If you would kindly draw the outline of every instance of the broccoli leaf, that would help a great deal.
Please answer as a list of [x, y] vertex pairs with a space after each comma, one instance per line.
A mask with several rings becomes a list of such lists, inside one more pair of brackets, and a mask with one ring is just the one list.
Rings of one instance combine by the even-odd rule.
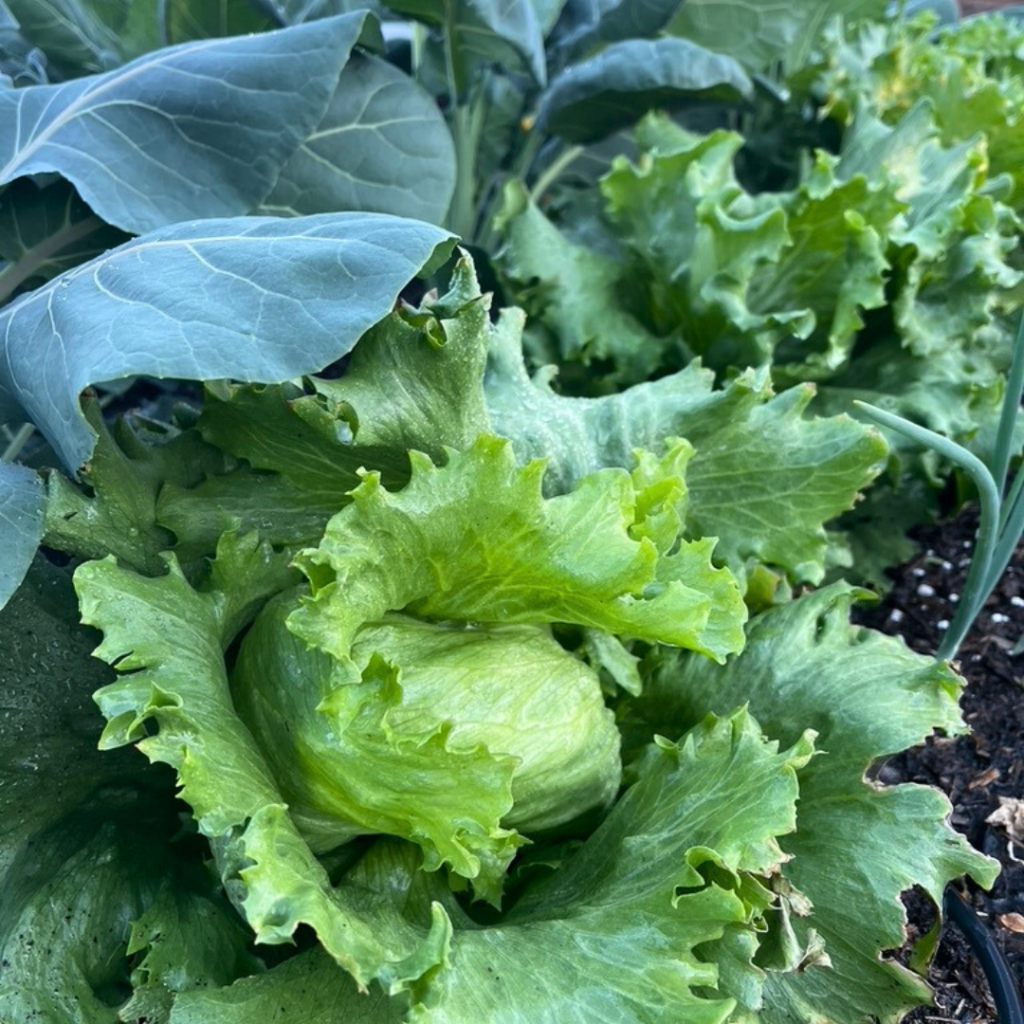
[[34, 472], [24, 467], [0, 461], [0, 520], [3, 524], [5, 543], [0, 553], [0, 608], [2, 608], [16, 591], [28, 570], [44, 532], [44, 497], [42, 483]]
[[0, 182], [53, 171], [73, 182], [85, 202], [105, 221], [135, 235], [194, 218], [248, 214], [269, 192], [283, 166], [321, 120], [349, 54], [362, 32], [367, 15], [361, 12], [273, 33], [191, 43], [157, 51], [104, 74], [57, 84], [0, 91], [0, 123], [7, 126], [0, 142]]
[[78, 407], [78, 394], [89, 384], [142, 374], [200, 379], [231, 377], [246, 380], [280, 381], [318, 369], [348, 352], [366, 329], [387, 313], [404, 284], [448, 250], [450, 235], [426, 224], [377, 214], [338, 214], [294, 219], [260, 218], [193, 221], [154, 232], [68, 272], [3, 308], [4, 356], [0, 379], [0, 419], [32, 418], [73, 471], [88, 459], [95, 440]]
[[343, 210], [382, 212], [441, 224], [448, 209], [455, 182], [455, 155], [451, 135], [436, 102], [415, 82], [383, 59], [357, 53], [346, 63], [324, 117], [285, 164], [270, 194], [262, 202], [261, 211], [278, 215], [304, 215]]

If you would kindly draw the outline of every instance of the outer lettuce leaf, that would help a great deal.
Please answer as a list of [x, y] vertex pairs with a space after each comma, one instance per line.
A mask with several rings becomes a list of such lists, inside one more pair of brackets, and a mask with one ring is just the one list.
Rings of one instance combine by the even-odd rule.
[[1024, 122], [1021, 117], [1024, 89], [1020, 79], [1020, 47], [1024, 34], [1018, 24], [993, 18], [991, 23], [1003, 22], [992, 32], [981, 19], [969, 19], [942, 32], [934, 42], [932, 38], [933, 21], [927, 17], [908, 21], [896, 20], [884, 24], [864, 25], [848, 32], [836, 24], [827, 34], [824, 63], [815, 87], [834, 116], [846, 121], [862, 101], [888, 123], [894, 124], [922, 98], [930, 99], [943, 142], [947, 145], [972, 142], [980, 132], [986, 136], [990, 177], [1008, 173], [1014, 181], [1013, 208], [1023, 210]]
[[719, 555], [730, 565], [755, 562], [784, 568], [794, 582], [822, 582], [828, 541], [823, 525], [851, 507], [878, 472], [887, 448], [877, 432], [859, 430], [845, 414], [827, 418], [805, 418], [804, 413], [815, 392], [811, 385], [793, 388], [751, 409], [747, 417], [704, 435], [698, 428], [689, 433], [698, 449], [689, 470], [691, 502], [686, 528], [693, 536], [720, 535]]
[[593, 247], [574, 244], [529, 200], [523, 187], [513, 182], [505, 188], [502, 207], [495, 223], [505, 242], [501, 262], [504, 273], [518, 286], [517, 299], [531, 317], [553, 333], [556, 347], [563, 360], [613, 360], [626, 382], [642, 381], [650, 376], [676, 342], [670, 330], [662, 336], [651, 329], [636, 315], [644, 306], [642, 285], [630, 272], [629, 264]]
[[351, 1024], [403, 1024], [406, 1007], [400, 998], [390, 998], [376, 987], [368, 994], [362, 994], [350, 977], [320, 950], [315, 949], [294, 957], [262, 975], [243, 979], [228, 987], [190, 992], [176, 998], [169, 1024], [278, 1024], [287, 1019], [282, 1013], [305, 1024], [336, 1024], [339, 1020]]
[[450, 967], [433, 977], [409, 1019], [418, 1022], [461, 1024], [484, 1020], [515, 1024], [561, 1024], [599, 1020], [639, 1022], [719, 1022], [727, 1020], [735, 1004], [728, 991], [716, 991], [717, 968], [698, 954], [700, 945], [719, 939], [730, 926], [748, 932], [764, 908], [766, 892], [745, 873], [764, 875], [775, 870], [783, 857], [775, 837], [794, 829], [795, 772], [811, 755], [810, 737], [801, 737], [786, 753], [763, 741], [753, 720], [742, 710], [725, 719], [707, 718], [676, 744], [661, 740], [647, 751], [638, 779], [582, 848], [547, 879], [534, 884], [498, 926], [476, 929], [467, 921], [454, 934]]
[[[154, 822], [144, 803], [128, 803], [116, 817], [101, 811], [106, 820], [71, 818], [61, 822], [61, 830], [35, 837], [34, 871], [24, 864], [5, 880], [0, 946], [5, 971], [0, 982], [0, 1019], [13, 1022], [117, 1024], [118, 993], [128, 986], [128, 963], [125, 956], [131, 922], [158, 896], [159, 873], [152, 841]], [[220, 985], [236, 977], [233, 971], [222, 972], [222, 963], [209, 962], [198, 977]], [[183, 964], [179, 976], [185, 988], [196, 977], [193, 964]], [[234, 925], [228, 916], [213, 923]], [[139, 821], [145, 822], [149, 836], [138, 828]]]
[[649, 536], [634, 540], [632, 529], [650, 511], [625, 470], [607, 470], [587, 477], [569, 494], [544, 500], [541, 487], [545, 466], [538, 460], [518, 469], [510, 444], [484, 436], [465, 452], [450, 451], [447, 466], [438, 469], [424, 454], [411, 453], [412, 479], [400, 493], [387, 492], [376, 473], [366, 474], [350, 505], [331, 520], [319, 548], [303, 550], [295, 561], [312, 583], [312, 596], [288, 621], [297, 636], [350, 666], [351, 682], [360, 678], [349, 653], [358, 628], [390, 611], [406, 609], [421, 617], [475, 622], [524, 623], [561, 622], [602, 629], [606, 632], [691, 648], [719, 660], [741, 648], [745, 610], [737, 583], [727, 570], [714, 569], [709, 558], [715, 541], [681, 542], [674, 551], [663, 555]]
[[[1001, 341], [982, 336], [959, 345], [950, 345], [929, 355], [917, 355], [901, 346], [896, 338], [878, 338], [840, 375], [821, 387], [815, 408], [823, 412], [835, 412], [851, 408], [854, 400], [866, 401], [899, 414], [975, 449], [984, 441], [985, 427], [995, 427], [1000, 414], [1007, 354]], [[919, 449], [897, 436], [892, 436], [889, 441], [893, 448], [908, 459], [919, 455]], [[920, 456], [919, 461], [933, 478], [937, 476], [934, 456]]]
[[860, 311], [884, 305], [885, 228], [900, 206], [890, 194], [869, 187], [864, 178], [838, 179], [834, 159], [820, 152], [796, 192], [750, 196], [736, 180], [734, 161], [743, 139], [723, 130], [702, 137], [688, 134], [654, 117], [639, 129], [640, 143], [649, 149], [637, 167], [620, 158], [601, 184], [613, 224], [652, 279], [650, 297], [652, 321], [662, 330], [669, 324], [680, 324], [686, 345], [717, 370], [761, 364], [773, 358], [795, 379], [824, 375], [845, 363], [861, 321]]
[[830, 566], [829, 581], [851, 578], [851, 567], [856, 566], [856, 576], [880, 595], [892, 588], [893, 578], [886, 573], [889, 568], [911, 562], [920, 546], [907, 535], [913, 527], [938, 520], [939, 514], [939, 496], [936, 488], [921, 478], [908, 475], [900, 476], [900, 459], [893, 459], [891, 473], [867, 492], [863, 503], [838, 521], [830, 536], [833, 546], [829, 554]]
[[171, 538], [163, 523], [158, 522], [157, 503], [161, 490], [169, 485], [194, 486], [205, 472], [224, 470], [224, 455], [211, 447], [194, 431], [159, 435], [122, 419], [111, 425], [105, 424], [98, 401], [87, 399], [83, 410], [87, 421], [97, 434], [97, 446], [81, 475], [88, 492], [54, 469], [48, 475], [43, 540], [48, 546], [81, 557], [98, 558], [113, 554], [123, 563], [149, 574], [160, 573], [164, 565], [161, 553], [169, 546]]
[[685, 437], [704, 424], [706, 434], [744, 416], [748, 409], [771, 391], [765, 374], [744, 373], [726, 388], [715, 390], [713, 373], [694, 362], [678, 373], [635, 385], [619, 393], [595, 398], [563, 396], [553, 387], [554, 367], [544, 368], [531, 377], [526, 368], [523, 347], [525, 316], [519, 309], [503, 309], [486, 339], [488, 355], [484, 387], [492, 431], [510, 439], [521, 462], [545, 457], [549, 464], [544, 481], [545, 493], [560, 494], [571, 490], [582, 478], [603, 468], [630, 466], [634, 449], [657, 450], [666, 437]]
[[803, 416], [813, 391], [805, 387], [773, 398], [766, 374], [744, 373], [720, 391], [713, 388], [713, 374], [694, 363], [676, 374], [630, 388], [620, 394], [593, 399], [564, 397], [553, 391], [544, 372], [530, 380], [521, 355], [522, 315], [505, 310], [491, 334], [486, 393], [494, 430], [511, 438], [520, 461], [543, 456], [550, 460], [545, 486], [556, 494], [573, 486], [582, 475], [608, 466], [627, 465], [633, 448], [657, 449], [665, 437], [685, 436], [696, 449], [687, 469], [688, 505], [685, 526], [688, 537], [718, 536], [716, 555], [738, 573], [753, 559], [782, 567], [796, 580], [821, 581], [827, 540], [822, 525], [850, 507], [878, 470], [887, 450], [879, 435], [840, 415], [827, 420]]
[[[108, 681], [112, 671], [87, 657], [96, 637], [79, 625], [69, 573], [39, 559], [9, 606], [0, 615], [0, 641], [6, 655], [0, 673], [4, 702], [0, 738], [5, 757], [0, 782], [0, 1017], [9, 1022], [112, 1024], [145, 1005], [154, 1024], [164, 1022], [172, 993], [200, 985], [221, 985], [263, 966], [246, 952], [246, 933], [232, 909], [215, 893], [190, 843], [169, 844], [179, 825], [171, 779], [131, 751], [100, 753], [94, 744], [102, 722], [88, 695], [92, 688]], [[146, 921], [160, 926], [159, 939], [147, 930], [149, 953], [135, 972], [128, 958], [142, 947], [133, 940]], [[188, 911], [173, 917], [164, 911], [171, 903]], [[172, 966], [161, 951], [174, 949]], [[130, 1004], [117, 1008], [135, 988]]]
[[[251, 539], [224, 538], [205, 590], [197, 591], [185, 580], [173, 559], [165, 576], [146, 579], [109, 561], [85, 563], [74, 574], [84, 621], [103, 630], [106, 637], [95, 653], [124, 673], [95, 697], [108, 721], [101, 743], [105, 749], [135, 742], [147, 757], [177, 768], [182, 798], [191, 805], [200, 831], [212, 840], [224, 886], [263, 943], [287, 943], [301, 922], [313, 927], [325, 949], [363, 984], [376, 977], [397, 991], [443, 959], [449, 925], [439, 908], [428, 933], [364, 906], [359, 894], [331, 887], [326, 873], [290, 821], [275, 782], [250, 734], [233, 710], [222, 652], [267, 596], [287, 586], [291, 578], [281, 559]], [[151, 721], [159, 731], [147, 736], [146, 723]]]
[[[137, 960], [130, 977], [134, 990], [132, 997], [119, 1011], [119, 1019], [131, 1023], [144, 1019], [147, 1024], [160, 1024], [168, 1019], [176, 996], [181, 993], [229, 984], [237, 978], [257, 974], [265, 970], [263, 962], [247, 951], [249, 932], [222, 895], [203, 891], [197, 880], [205, 881], [207, 889], [212, 889], [211, 880], [198, 872], [192, 889], [181, 884], [181, 879], [165, 880], [153, 900], [133, 923], [126, 953]], [[136, 871], [152, 873], [152, 860], [136, 865]]]
[[874, 762], [921, 741], [936, 728], [953, 735], [964, 730], [956, 702], [962, 681], [945, 665], [913, 653], [900, 641], [849, 625], [848, 610], [856, 592], [841, 584], [805, 596], [752, 621], [746, 652], [723, 668], [670, 655], [656, 660], [642, 700], [643, 730], [681, 728], [711, 711], [746, 699], [768, 735], [786, 744], [807, 726], [816, 729], [823, 754], [800, 772], [799, 830], [782, 844], [793, 859], [783, 867], [783, 877], [810, 900], [815, 911], [809, 923], [793, 919], [793, 929], [806, 945], [812, 926], [823, 938], [833, 969], [770, 975], [761, 1019], [768, 1022], [814, 1021], [861, 1022], [868, 1014], [888, 1023], [930, 997], [925, 983], [896, 963], [879, 959], [880, 951], [901, 945], [905, 915], [898, 895], [919, 884], [939, 904], [946, 882], [967, 872], [985, 886], [994, 881], [996, 865], [976, 852], [946, 823], [951, 806], [940, 792], [911, 784], [885, 788], [866, 781], [863, 775]]
[[106, 785], [128, 789], [140, 784], [141, 760], [129, 752], [104, 756], [95, 750], [95, 737], [103, 723], [89, 697], [92, 690], [110, 681], [110, 670], [87, 658], [96, 636], [77, 627], [77, 610], [68, 574], [38, 557], [25, 580], [7, 607], [0, 612], [0, 639], [5, 654], [0, 666], [0, 690], [4, 695], [4, 714], [0, 716], [0, 745], [4, 753], [0, 768], [0, 877], [1, 881], [33, 835], [50, 829], [58, 819], [89, 803], [94, 791]]
[[[401, 308], [368, 332], [360, 341], [342, 378], [335, 381], [319, 380], [315, 384], [320, 403], [316, 408], [333, 410], [335, 422], [347, 412], [354, 448], [363, 450], [364, 465], [377, 468], [381, 452], [402, 452], [403, 483], [409, 472], [404, 452], [413, 446], [439, 460], [447, 447], [465, 449], [490, 427], [481, 383], [486, 360], [486, 347], [480, 342], [489, 329], [490, 296], [482, 294], [471, 259], [464, 255], [456, 264], [448, 290], [442, 297], [428, 296], [421, 309]], [[307, 414], [310, 421], [319, 423], [312, 407]]]
[[[329, 493], [304, 490], [282, 474], [260, 473], [243, 464], [226, 473], [210, 476], [193, 488], [183, 488], [172, 481], [162, 486], [157, 503], [157, 518], [160, 526], [175, 536], [174, 551], [184, 566], [213, 552], [221, 535], [229, 531], [255, 532], [272, 545], [294, 549], [319, 537], [326, 522], [343, 502]], [[276, 400], [266, 402], [268, 413], [281, 407]]]

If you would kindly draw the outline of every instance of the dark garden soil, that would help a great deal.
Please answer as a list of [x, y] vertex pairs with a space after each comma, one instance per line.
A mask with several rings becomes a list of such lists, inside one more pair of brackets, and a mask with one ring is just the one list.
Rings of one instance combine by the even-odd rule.
[[[1024, 688], [1019, 681], [1024, 674], [1024, 653], [1017, 653], [1018, 640], [1024, 646], [1024, 544], [959, 652], [960, 669], [968, 683], [961, 704], [972, 735], [955, 739], [937, 738], [890, 761], [878, 775], [885, 784], [908, 781], [936, 786], [946, 792], [953, 804], [952, 823], [977, 848], [1000, 861], [1003, 871], [989, 894], [969, 885], [965, 894], [991, 931], [1024, 988]], [[973, 508], [948, 524], [923, 529], [916, 535], [923, 548], [918, 558], [896, 572], [894, 589], [882, 604], [858, 612], [859, 621], [888, 633], [901, 635], [914, 650], [934, 655], [943, 631], [953, 616], [969, 562], [977, 520]], [[947, 922], [928, 979], [936, 992], [936, 1007], [922, 1008], [906, 1019], [918, 1022], [993, 1022], [996, 1018], [984, 978], [969, 948], [953, 925]], [[929, 900], [912, 898], [907, 900], [910, 911], [910, 939], [926, 931], [935, 918]]]

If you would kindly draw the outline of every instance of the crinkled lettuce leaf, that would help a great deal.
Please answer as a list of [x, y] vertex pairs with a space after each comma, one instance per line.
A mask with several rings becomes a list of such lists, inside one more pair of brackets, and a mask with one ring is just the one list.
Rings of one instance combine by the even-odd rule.
[[845, 175], [887, 176], [905, 208], [889, 229], [889, 254], [892, 265], [893, 321], [902, 345], [918, 356], [938, 355], [952, 346], [970, 345], [980, 334], [998, 332], [998, 314], [1006, 307], [1007, 292], [1021, 281], [1023, 275], [1007, 261], [1016, 247], [1020, 221], [1004, 201], [1010, 195], [1010, 178], [992, 176], [983, 138], [975, 134], [961, 143], [943, 144], [934, 106], [927, 98], [921, 98], [898, 120], [886, 125], [870, 107], [860, 109], [845, 134], [839, 169]]
[[0, 615], [0, 638], [5, 654], [0, 674], [5, 709], [0, 717], [0, 743], [4, 751], [0, 784], [0, 1019], [12, 1022], [110, 1024], [144, 1015], [155, 1024], [165, 1024], [174, 994], [196, 987], [223, 985], [264, 967], [248, 950], [249, 934], [202, 867], [202, 851], [184, 837], [171, 841], [180, 828], [170, 774], [151, 767], [133, 751], [101, 752], [95, 748], [102, 721], [89, 695], [95, 687], [109, 682], [112, 670], [87, 656], [97, 636], [80, 626], [69, 572], [38, 558], [22, 587]]
[[164, 564], [160, 554], [170, 546], [173, 532], [157, 513], [158, 498], [165, 488], [195, 486], [207, 473], [224, 472], [224, 453], [204, 443], [198, 432], [119, 419], [111, 425], [104, 422], [100, 405], [94, 398], [83, 404], [83, 414], [97, 436], [96, 448], [81, 473], [81, 485], [70, 480], [57, 470], [48, 471], [43, 540], [47, 546], [81, 557], [98, 558], [113, 555], [123, 563], [150, 575], [161, 571]]
[[[533, 206], [510, 207], [499, 224], [506, 238], [502, 267], [513, 294], [555, 334], [563, 358], [586, 358], [588, 351], [614, 361], [613, 381], [648, 377], [650, 358], [667, 370], [697, 356], [718, 373], [769, 364], [776, 383], [791, 384], [813, 379], [826, 384], [848, 372], [860, 373], [877, 342], [892, 338], [911, 353], [924, 357], [984, 347], [1001, 350], [996, 364], [1008, 362], [1010, 335], [1002, 318], [1019, 304], [1016, 290], [1022, 278], [1013, 258], [1019, 233], [1009, 175], [996, 173], [989, 148], [977, 134], [986, 122], [974, 117], [969, 133], [950, 133], [942, 124], [942, 103], [914, 83], [942, 80], [941, 70], [894, 80], [899, 42], [913, 36], [912, 29], [866, 26], [849, 42], [841, 35], [833, 39], [832, 63], [810, 74], [845, 128], [839, 158], [819, 152], [806, 159], [797, 187], [787, 192], [750, 193], [736, 176], [736, 156], [745, 139], [725, 130], [698, 136], [661, 116], [649, 116], [636, 130], [641, 153], [635, 163], [619, 158], [599, 185], [605, 200], [600, 257], [614, 267], [614, 280], [631, 284], [603, 288], [602, 304], [613, 303], [655, 335], [655, 343], [636, 348], [649, 362], [633, 367], [634, 351], [614, 349], [624, 336], [611, 316], [595, 319], [595, 331], [581, 333], [556, 313], [568, 297], [547, 300], [558, 281], [558, 266], [578, 260], [585, 245], [573, 241], [573, 201], [554, 224]], [[540, 222], [549, 242], [538, 250], [528, 243]], [[888, 374], [895, 401], [904, 389]], [[989, 382], [996, 383], [1004, 368], [998, 365]]]
[[[886, 450], [875, 432], [840, 416], [822, 420], [804, 415], [808, 391], [774, 398], [767, 374], [748, 372], [717, 389], [712, 372], [693, 362], [682, 371], [595, 399], [558, 394], [548, 370], [529, 376], [523, 351], [524, 317], [518, 309], [502, 310], [493, 324], [469, 259], [457, 265], [449, 292], [418, 310], [399, 309], [357, 345], [348, 372], [338, 380], [309, 380], [306, 386], [211, 389], [198, 426], [206, 441], [245, 461], [242, 468], [190, 488], [171, 482], [162, 489], [157, 506], [158, 522], [175, 533], [182, 559], [211, 549], [219, 533], [240, 523], [277, 544], [317, 543], [330, 514], [349, 502], [359, 467], [379, 470], [385, 486], [393, 490], [408, 480], [407, 446], [444, 460], [444, 446], [463, 449], [482, 432], [509, 438], [520, 463], [545, 458], [544, 494], [562, 495], [598, 469], [633, 467], [635, 449], [662, 452], [666, 438], [687, 437], [696, 449], [687, 472], [689, 497], [683, 526], [689, 538], [718, 537], [716, 556], [741, 576], [752, 559], [770, 563], [796, 579], [819, 580], [824, 571], [824, 523], [850, 508], [877, 471]], [[400, 368], [408, 364], [416, 370], [405, 378]]]
[[464, 452], [450, 451], [447, 464], [438, 468], [425, 454], [411, 453], [412, 477], [399, 493], [385, 490], [377, 473], [367, 473], [348, 506], [329, 522], [319, 547], [302, 550], [295, 562], [311, 581], [312, 595], [288, 622], [300, 639], [334, 656], [341, 666], [351, 663], [351, 646], [360, 627], [391, 611], [406, 610], [420, 617], [487, 623], [572, 623], [634, 638], [686, 647], [720, 660], [742, 647], [745, 609], [733, 574], [711, 565], [714, 540], [682, 541], [665, 551], [641, 531], [645, 520], [660, 509], [670, 516], [681, 486], [670, 486], [678, 467], [670, 451], [657, 481], [636, 480], [623, 469], [602, 470], [583, 479], [570, 493], [545, 499], [541, 487], [546, 465], [540, 460], [519, 468], [510, 443], [485, 436]]
[[[729, 1019], [740, 995], [756, 1002], [766, 974], [749, 961], [765, 928], [764, 914], [773, 897], [764, 881], [785, 860], [777, 839], [795, 827], [796, 773], [812, 757], [812, 734], [803, 735], [788, 751], [764, 740], [755, 721], [743, 708], [722, 719], [709, 716], [676, 743], [661, 739], [647, 750], [632, 786], [591, 838], [561, 860], [555, 873], [528, 885], [515, 907], [496, 922], [484, 926], [469, 917], [435, 877], [419, 871], [416, 848], [390, 840], [378, 841], [346, 878], [422, 927], [432, 901], [444, 901], [454, 925], [450, 962], [425, 979], [412, 994], [409, 1021], [466, 1024], [483, 1020], [520, 1024], [590, 1022], [596, 1019], [643, 1022], [671, 1019], [698, 1024], [718, 1024]], [[309, 953], [261, 977], [208, 993], [191, 993], [178, 1001], [174, 1024], [200, 1024], [221, 1008], [232, 1021], [244, 1006], [258, 1022], [271, 1007], [272, 980], [316, 1018], [316, 1000], [335, 993], [340, 1005], [358, 1014], [360, 1006], [329, 960]], [[720, 970], [708, 952], [730, 935], [749, 984], [745, 993], [731, 985], [735, 972]], [[368, 1021], [396, 1021], [401, 999], [387, 1004], [372, 995], [360, 1005]]]
[[824, 35], [822, 67], [816, 72], [814, 89], [832, 115], [845, 122], [862, 103], [892, 125], [924, 98], [929, 100], [944, 144], [974, 143], [979, 133], [984, 133], [989, 177], [1008, 174], [1014, 182], [1012, 205], [1019, 213], [1024, 207], [1022, 167], [1024, 154], [1024, 85], [1021, 80], [1020, 49], [1024, 34], [1018, 22], [1000, 18], [971, 18], [943, 30], [933, 37], [934, 20], [927, 17], [848, 27], [836, 23]]
[[295, 582], [281, 558], [251, 537], [225, 536], [204, 588], [193, 589], [171, 557], [166, 575], [146, 578], [109, 560], [85, 563], [74, 574], [84, 620], [105, 633], [96, 655], [116, 667], [120, 677], [96, 693], [96, 700], [108, 722], [100, 744], [106, 748], [135, 743], [150, 760], [169, 764], [177, 770], [181, 796], [191, 807], [200, 832], [210, 839], [227, 894], [263, 943], [288, 943], [301, 923], [312, 926], [324, 948], [363, 985], [375, 977], [398, 990], [444, 959], [449, 924], [439, 907], [428, 929], [416, 930], [398, 917], [379, 914], [356, 893], [331, 887], [326, 871], [297, 832], [258, 746], [233, 710], [223, 652], [265, 598]]
[[504, 273], [517, 284], [516, 300], [532, 316], [534, 331], [541, 325], [551, 333], [560, 360], [589, 363], [611, 361], [620, 377], [632, 383], [648, 379], [678, 343], [678, 333], [670, 329], [661, 332], [643, 322], [644, 288], [625, 261], [599, 249], [570, 241], [530, 200], [522, 185], [512, 181], [505, 188], [495, 226], [505, 239], [501, 262]]
[[727, 1020], [735, 1004], [731, 991], [718, 989], [718, 968], [699, 954], [700, 946], [719, 939], [730, 926], [752, 933], [770, 897], [756, 878], [775, 871], [783, 858], [776, 837], [791, 831], [795, 825], [796, 772], [812, 755], [810, 736], [801, 736], [788, 751], [763, 740], [756, 724], [744, 709], [724, 718], [707, 718], [676, 743], [663, 739], [648, 749], [637, 774], [639, 778], [588, 841], [553, 874], [529, 887], [515, 907], [495, 927], [455, 927], [450, 967], [434, 976], [411, 1015], [411, 1021], [463, 1024], [478, 1020], [547, 1024], [600, 1020], [718, 1022]]
[[550, 460], [545, 484], [555, 494], [572, 486], [583, 474], [608, 466], [628, 464], [632, 448], [656, 449], [663, 437], [684, 436], [696, 448], [687, 468], [688, 505], [685, 526], [688, 537], [718, 536], [716, 555], [739, 573], [752, 559], [784, 568], [794, 579], [819, 581], [824, 571], [824, 523], [850, 508], [877, 472], [887, 449], [879, 437], [842, 415], [823, 420], [803, 415], [814, 390], [807, 387], [773, 397], [767, 374], [747, 371], [719, 390], [714, 388], [714, 374], [694, 363], [674, 374], [634, 386], [618, 394], [594, 398], [561, 396], [552, 387], [549, 373], [527, 374], [522, 353], [523, 315], [512, 309], [501, 314], [491, 334], [486, 390], [494, 430], [511, 438], [520, 460], [543, 456]]
[[781, 877], [813, 905], [811, 918], [791, 917], [794, 933], [808, 945], [812, 929], [823, 939], [832, 967], [769, 975], [760, 1019], [769, 1022], [825, 1020], [853, 1024], [869, 1013], [882, 1021], [895, 1021], [912, 1006], [928, 1002], [931, 994], [921, 979], [881, 953], [902, 944], [905, 913], [898, 896], [918, 885], [939, 905], [947, 882], [965, 872], [987, 887], [994, 879], [998, 866], [976, 852], [948, 825], [949, 801], [935, 789], [908, 784], [887, 788], [866, 780], [865, 773], [879, 760], [921, 742], [936, 729], [950, 736], [965, 731], [956, 702], [963, 682], [947, 665], [911, 652], [901, 641], [849, 624], [849, 609], [857, 591], [838, 583], [753, 619], [744, 653], [723, 667], [662, 653], [652, 659], [643, 695], [632, 708], [642, 721], [639, 735], [681, 728], [740, 700], [746, 701], [767, 735], [786, 744], [808, 727], [817, 731], [816, 745], [824, 752], [800, 771], [799, 829], [781, 843], [792, 859], [783, 864]]
[[[437, 870], [445, 863], [462, 878], [471, 880], [477, 895], [499, 905], [505, 872], [523, 840], [513, 829], [501, 827], [513, 805], [512, 781], [518, 762], [511, 748], [488, 746], [476, 736], [460, 737], [452, 721], [461, 709], [456, 693], [470, 686], [501, 699], [501, 674], [488, 669], [491, 657], [521, 658], [528, 667], [538, 658], [530, 637], [519, 636], [510, 644], [487, 644], [482, 664], [463, 667], [464, 677], [459, 679], [459, 653], [439, 660], [440, 707], [416, 707], [431, 694], [417, 695], [417, 678], [432, 674], [416, 658], [418, 646], [429, 661], [431, 635], [396, 645], [383, 624], [372, 628], [361, 652], [352, 652], [362, 671], [358, 683], [336, 686], [334, 658], [309, 648], [286, 628], [287, 617], [298, 607], [298, 595], [289, 594], [267, 606], [244, 641], [232, 680], [237, 710], [256, 738], [289, 805], [290, 816], [314, 852], [326, 852], [360, 835], [388, 834], [410, 839], [423, 849], [425, 870]], [[611, 785], [617, 788], [619, 762], [615, 727]], [[593, 690], [602, 713], [600, 688], [595, 678]]]

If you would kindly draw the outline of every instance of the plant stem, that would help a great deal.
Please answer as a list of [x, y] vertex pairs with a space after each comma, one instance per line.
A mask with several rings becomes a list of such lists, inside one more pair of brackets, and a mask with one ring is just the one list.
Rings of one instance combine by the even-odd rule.
[[1014, 483], [1012, 502], [1007, 502], [1003, 509], [1000, 517], [999, 538], [985, 582], [984, 590], [986, 599], [995, 587], [1011, 560], [1024, 530], [1024, 500], [1021, 496], [1021, 489], [1016, 485], [1020, 483], [1024, 473], [1019, 473]]
[[560, 154], [539, 177], [530, 192], [530, 200], [536, 204], [550, 186], [560, 177], [562, 173], [584, 153], [584, 147], [578, 145], [570, 147]]
[[444, 37], [445, 67], [450, 108], [454, 112], [451, 122], [456, 158], [456, 184], [448, 219], [451, 230], [467, 242], [472, 240], [475, 223], [475, 161], [476, 135], [472, 113], [465, 101], [455, 54], [455, 22], [452, 6], [448, 5]]
[[465, 241], [472, 241], [475, 219], [474, 187], [475, 167], [475, 144], [471, 132], [469, 110], [464, 106], [460, 106], [455, 109], [454, 128], [454, 136], [457, 172], [456, 183], [449, 220], [451, 229]]
[[[498, 237], [494, 227], [494, 208], [501, 200], [503, 188], [493, 182], [489, 184], [487, 201], [483, 204], [479, 217], [481, 228], [480, 246], [490, 253], [497, 247]], [[520, 147], [512, 167], [508, 173], [511, 178], [521, 181], [525, 181], [542, 143], [540, 133], [532, 127], [522, 127], [526, 138]]]
[[1006, 525], [1013, 513], [1024, 489], [1024, 472], [1018, 471], [1011, 485], [1008, 493], [1002, 503], [1000, 518], [1000, 532], [1005, 531]]
[[4, 302], [50, 258], [67, 246], [86, 237], [104, 225], [97, 216], [91, 215], [69, 227], [50, 236], [37, 245], [25, 251], [20, 258], [6, 266], [0, 274], [0, 303]]
[[411, 65], [412, 75], [418, 82], [420, 77], [419, 73], [423, 63], [428, 36], [426, 26], [419, 22], [411, 21]]
[[993, 476], [981, 460], [956, 443], [934, 432], [861, 401], [855, 401], [854, 405], [869, 419], [947, 457], [959, 465], [971, 476], [979, 492], [980, 519], [975, 548], [959, 607], [937, 653], [938, 659], [947, 660], [954, 656], [990, 592], [990, 574], [999, 540], [1000, 496]]
[[1004, 493], [1011, 455], [1014, 429], [1020, 410], [1021, 397], [1024, 390], [1024, 315], [1022, 315], [1015, 340], [1010, 371], [1008, 376], [997, 434], [992, 473], [1000, 494]]
[[29, 423], [24, 423], [14, 435], [6, 447], [2, 455], [0, 455], [0, 462], [13, 462], [23, 449], [25, 445], [35, 432], [35, 428], [33, 424]]

